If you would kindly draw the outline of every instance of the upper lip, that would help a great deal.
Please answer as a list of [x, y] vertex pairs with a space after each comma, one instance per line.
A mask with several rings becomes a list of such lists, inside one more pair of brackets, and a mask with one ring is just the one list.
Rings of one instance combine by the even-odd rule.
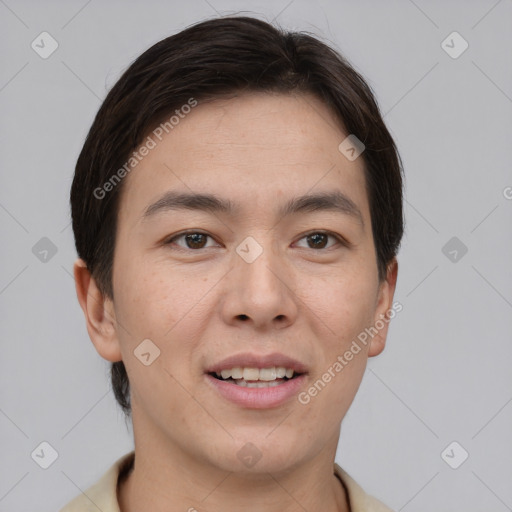
[[281, 367], [292, 369], [297, 373], [306, 373], [307, 367], [302, 363], [292, 358], [280, 353], [272, 353], [263, 355], [251, 353], [241, 353], [226, 358], [219, 362], [212, 365], [206, 369], [206, 373], [220, 372], [220, 371], [237, 367], [248, 368], [256, 368], [260, 369], [264, 368]]

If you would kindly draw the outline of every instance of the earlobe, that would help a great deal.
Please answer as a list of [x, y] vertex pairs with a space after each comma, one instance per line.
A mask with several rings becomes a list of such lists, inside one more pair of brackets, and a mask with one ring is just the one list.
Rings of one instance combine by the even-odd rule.
[[392, 318], [390, 314], [393, 307], [393, 299], [396, 286], [398, 270], [398, 260], [394, 258], [388, 265], [386, 279], [380, 283], [377, 301], [373, 326], [372, 326], [377, 332], [372, 338], [369, 349], [368, 356], [371, 357], [379, 355], [385, 348], [389, 324]]
[[114, 362], [122, 360], [117, 331], [117, 325], [112, 300], [104, 296], [99, 289], [95, 279], [91, 274], [85, 262], [79, 258], [74, 262], [74, 270], [75, 286], [78, 300], [85, 317], [88, 334], [97, 351], [104, 359]]

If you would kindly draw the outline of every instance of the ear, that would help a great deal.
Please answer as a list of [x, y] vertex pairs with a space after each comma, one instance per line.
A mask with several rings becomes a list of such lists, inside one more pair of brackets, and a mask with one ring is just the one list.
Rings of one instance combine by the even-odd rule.
[[117, 325], [115, 317], [115, 313], [112, 300], [104, 296], [99, 289], [95, 280], [91, 275], [85, 262], [81, 259], [77, 259], [74, 264], [74, 274], [77, 297], [84, 314], [89, 336], [97, 351], [104, 359], [113, 362], [122, 360], [119, 342], [117, 334]]
[[378, 331], [372, 338], [368, 354], [369, 357], [377, 356], [383, 351], [385, 347], [389, 324], [394, 315], [395, 310], [393, 307], [393, 298], [396, 286], [398, 270], [398, 263], [395, 257], [388, 265], [386, 277], [380, 284], [378, 292], [373, 327]]

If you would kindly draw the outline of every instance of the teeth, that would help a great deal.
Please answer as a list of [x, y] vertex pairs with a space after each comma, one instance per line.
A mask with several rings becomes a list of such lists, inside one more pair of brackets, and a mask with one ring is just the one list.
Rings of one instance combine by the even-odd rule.
[[247, 381], [248, 380], [252, 380], [254, 381], [259, 380], [259, 376], [260, 374], [259, 369], [255, 368], [244, 368], [243, 373], [243, 379]]
[[266, 382], [246, 382], [242, 380], [241, 381], [237, 381], [235, 382], [239, 385], [244, 385], [240, 383], [245, 383], [245, 386], [249, 388], [261, 388], [274, 387], [280, 385], [280, 383], [276, 381]]
[[[246, 368], [236, 367], [231, 369], [225, 369], [220, 372], [216, 372], [217, 376], [225, 380], [231, 378], [241, 385], [252, 384], [248, 387], [267, 387], [266, 383], [273, 383], [278, 384], [275, 379], [281, 379], [285, 378], [292, 379], [295, 370], [283, 367], [273, 367], [260, 369], [256, 368]], [[260, 381], [253, 384], [262, 384], [263, 385], [252, 386], [253, 382], [246, 383], [249, 381]]]
[[[275, 367], [271, 368], [265, 368], [260, 370], [259, 373], [259, 380], [262, 381], [274, 381], [276, 378], [276, 371]], [[293, 374], [293, 370], [289, 370], [292, 372]]]
[[266, 382], [262, 381], [254, 382], [248, 382], [243, 379], [233, 381], [238, 385], [243, 387], [254, 388], [263, 388], [279, 386], [282, 383], [277, 381]]
[[243, 369], [240, 367], [236, 367], [231, 370], [231, 377], [234, 379], [242, 379], [243, 377]]

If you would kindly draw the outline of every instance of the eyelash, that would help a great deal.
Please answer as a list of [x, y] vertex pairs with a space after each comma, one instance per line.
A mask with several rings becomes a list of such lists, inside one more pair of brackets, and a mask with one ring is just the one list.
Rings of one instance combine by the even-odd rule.
[[[325, 235], [329, 236], [333, 238], [343, 246], [347, 247], [350, 245], [344, 238], [337, 234], [333, 232], [324, 230], [319, 230], [317, 231], [312, 231], [305, 234], [299, 239], [299, 241], [312, 235], [319, 234]], [[184, 237], [189, 234], [199, 234], [204, 235], [212, 239], [214, 238], [207, 233], [200, 231], [194, 230], [179, 233], [169, 238], [164, 241], [164, 245], [171, 245], [177, 240]], [[198, 248], [200, 249], [194, 249], [177, 245], [176, 245], [175, 249], [179, 251], [190, 252], [188, 251], [198, 252], [204, 249], [208, 249], [208, 247]], [[326, 251], [330, 249], [335, 246], [332, 246], [324, 248], [316, 249], [309, 247], [301, 247], [303, 248], [310, 249], [316, 252]]]

